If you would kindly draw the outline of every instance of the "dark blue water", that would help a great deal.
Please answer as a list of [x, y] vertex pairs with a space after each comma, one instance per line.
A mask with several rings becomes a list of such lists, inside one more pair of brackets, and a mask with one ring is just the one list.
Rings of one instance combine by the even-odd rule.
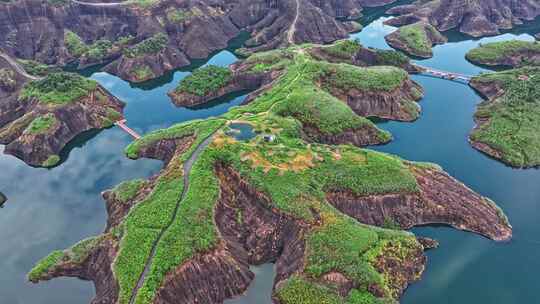
[[[423, 109], [422, 117], [414, 123], [387, 122], [379, 125], [393, 133], [395, 140], [390, 144], [375, 148], [413, 160], [435, 162], [476, 191], [493, 199], [504, 209], [514, 227], [514, 240], [509, 243], [496, 243], [475, 235], [446, 228], [425, 228], [413, 229], [416, 234], [432, 237], [440, 241], [442, 247], [428, 252], [428, 267], [421, 281], [412, 285], [401, 301], [406, 304], [439, 303], [537, 303], [536, 289], [539, 285], [535, 275], [540, 269], [540, 170], [513, 170], [471, 148], [467, 142], [467, 135], [473, 126], [472, 115], [480, 99], [467, 85], [421, 76], [415, 76], [425, 89], [427, 95], [421, 102]], [[106, 214], [100, 192], [128, 179], [148, 176], [159, 170], [161, 163], [149, 160], [130, 161], [123, 156], [123, 149], [131, 140], [128, 135], [116, 128], [88, 135], [72, 145], [66, 161], [52, 170], [30, 168], [16, 158], [0, 154], [0, 189], [10, 198], [0, 213], [0, 303], [19, 304], [27, 303], [58, 304], [88, 303], [93, 295], [93, 284], [75, 279], [59, 279], [36, 285], [26, 283], [25, 275], [35, 262], [53, 250], [67, 247], [81, 239], [101, 232], [105, 224]], [[125, 111], [129, 126], [142, 133], [183, 121], [221, 114], [242, 101], [243, 96], [233, 96], [205, 108], [187, 109], [174, 107], [166, 95], [189, 71], [178, 71], [159, 80], [134, 87], [115, 77], [101, 72], [91, 76], [128, 104]], [[529, 35], [508, 34], [477, 41], [457, 39], [450, 43], [434, 48], [434, 59], [424, 60], [421, 64], [451, 71], [472, 74], [484, 71], [463, 59], [466, 51], [481, 42], [513, 38], [532, 39]], [[257, 278], [245, 296], [226, 303], [269, 303], [273, 277], [273, 265], [254, 267]], [[378, 19], [354, 36], [367, 46], [388, 48], [382, 37], [395, 29], [382, 25], [383, 19]], [[225, 65], [232, 63], [236, 57], [225, 50], [209, 59], [212, 64]]]

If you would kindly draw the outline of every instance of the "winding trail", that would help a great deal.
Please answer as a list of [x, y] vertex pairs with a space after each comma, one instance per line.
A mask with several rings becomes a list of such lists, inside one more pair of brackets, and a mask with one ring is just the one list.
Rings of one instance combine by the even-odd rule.
[[294, 35], [296, 31], [296, 25], [299, 18], [300, 6], [300, 0], [295, 0], [296, 2], [296, 12], [295, 17], [287, 33], [287, 39], [290, 45], [295, 44], [294, 39]]
[[163, 236], [173, 223], [177, 217], [179, 208], [181, 203], [185, 198], [189, 190], [189, 176], [193, 165], [203, 151], [211, 142], [215, 133], [221, 128], [219, 128], [211, 134], [198, 145], [189, 158], [184, 164], [183, 169], [183, 188], [182, 193], [176, 205], [172, 215], [166, 226], [162, 229], [154, 242], [143, 271], [140, 276], [135, 287], [133, 289], [129, 303], [134, 304], [138, 291], [145, 282], [145, 278], [149, 271], [156, 253], [158, 245]]
[[0, 51], [0, 57], [7, 61], [9, 65], [11, 65], [14, 70], [18, 73], [31, 80], [39, 80], [43, 78], [39, 77], [38, 77], [28, 74], [25, 70], [18, 62], [8, 55]]

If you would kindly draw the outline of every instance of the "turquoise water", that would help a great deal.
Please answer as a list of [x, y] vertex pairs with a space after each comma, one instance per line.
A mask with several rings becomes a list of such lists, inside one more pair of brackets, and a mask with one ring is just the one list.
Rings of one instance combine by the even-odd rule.
[[[414, 233], [439, 239], [441, 248], [427, 252], [429, 260], [427, 269], [421, 281], [414, 284], [408, 289], [401, 302], [406, 304], [439, 303], [535, 303], [537, 283], [535, 274], [540, 268], [540, 191], [540, 170], [516, 170], [505, 166], [472, 149], [467, 142], [467, 135], [473, 126], [472, 116], [476, 105], [480, 100], [479, 96], [466, 85], [422, 76], [413, 76], [426, 90], [426, 96], [421, 102], [423, 110], [421, 118], [413, 123], [386, 122], [379, 125], [393, 133], [395, 140], [390, 144], [375, 148], [413, 160], [435, 162], [476, 191], [493, 199], [504, 209], [514, 227], [514, 239], [508, 243], [495, 243], [476, 235], [445, 228], [414, 228]], [[123, 156], [122, 150], [131, 140], [127, 134], [115, 128], [86, 134], [71, 145], [63, 164], [51, 170], [30, 168], [16, 158], [0, 154], [0, 188], [10, 199], [0, 211], [0, 303], [19, 304], [28, 303], [59, 304], [88, 303], [94, 293], [92, 283], [68, 278], [34, 285], [26, 283], [25, 274], [37, 260], [55, 249], [65, 248], [83, 238], [100, 233], [105, 225], [106, 213], [100, 193], [127, 179], [150, 176], [160, 169], [160, 162], [149, 160], [130, 161]], [[166, 95], [190, 71], [176, 71], [156, 81], [134, 86], [106, 73], [91, 73], [94, 78], [127, 104], [125, 113], [129, 126], [141, 133], [169, 126], [174, 123], [221, 114], [242, 102], [244, 95], [232, 95], [221, 101], [202, 108], [188, 109], [175, 107]], [[461, 73], [475, 74], [485, 70], [468, 63], [463, 57], [467, 50], [482, 42], [514, 38], [531, 40], [531, 35], [520, 34], [519, 30], [502, 36], [476, 40], [465, 40], [457, 34], [451, 43], [434, 48], [435, 58], [419, 62], [424, 65]], [[226, 302], [229, 304], [271, 303], [270, 296], [274, 272], [272, 264], [252, 268], [258, 277], [244, 297]], [[382, 25], [383, 18], [370, 17], [374, 20], [361, 32], [353, 36], [367, 46], [388, 48], [382, 37], [395, 29]], [[208, 60], [211, 64], [226, 65], [237, 60], [230, 51], [222, 51]], [[531, 25], [522, 28], [526, 30], [537, 28]]]

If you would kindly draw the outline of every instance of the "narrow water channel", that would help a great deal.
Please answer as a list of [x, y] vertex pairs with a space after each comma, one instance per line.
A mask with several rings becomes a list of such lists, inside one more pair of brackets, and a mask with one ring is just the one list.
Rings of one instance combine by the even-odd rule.
[[[409, 288], [401, 302], [405, 304], [440, 303], [536, 303], [538, 284], [535, 275], [540, 266], [540, 170], [516, 170], [505, 166], [472, 149], [467, 142], [467, 135], [473, 127], [472, 116], [480, 97], [466, 85], [422, 76], [413, 76], [422, 85], [427, 93], [421, 103], [423, 110], [421, 118], [413, 123], [384, 122], [379, 125], [393, 133], [394, 142], [374, 149], [392, 153], [411, 160], [435, 162], [476, 191], [493, 199], [504, 209], [514, 227], [514, 239], [509, 243], [495, 243], [475, 235], [446, 228], [427, 227], [413, 229], [416, 234], [432, 237], [440, 241], [442, 247], [428, 252], [429, 262], [422, 280]], [[59, 279], [35, 285], [26, 282], [26, 273], [36, 261], [53, 250], [67, 247], [83, 238], [101, 233], [105, 224], [106, 214], [100, 192], [128, 179], [148, 176], [158, 171], [161, 166], [160, 162], [149, 160], [131, 161], [124, 157], [123, 149], [131, 141], [130, 136], [115, 128], [96, 133], [90, 133], [73, 144], [63, 164], [51, 170], [30, 168], [16, 158], [0, 154], [0, 188], [10, 199], [0, 211], [0, 292], [2, 303], [19, 304], [35, 303], [46, 304], [61, 304], [88, 303], [94, 293], [92, 283], [74, 279]], [[242, 102], [244, 95], [233, 96], [204, 108], [188, 109], [175, 107], [166, 95], [190, 71], [177, 71], [158, 80], [136, 87], [107, 73], [92, 73], [92, 78], [98, 81], [115, 95], [127, 103], [125, 113], [129, 126], [141, 133], [169, 126], [175, 123], [224, 113], [231, 107]], [[435, 58], [421, 61], [422, 65], [468, 74], [475, 74], [485, 70], [467, 63], [463, 55], [471, 48], [482, 42], [515, 38], [533, 40], [531, 35], [518, 32], [477, 40], [465, 40], [457, 34], [450, 43], [434, 48]], [[272, 264], [252, 268], [257, 278], [244, 296], [225, 302], [229, 304], [269, 304], [274, 272]], [[385, 18], [374, 18], [362, 32], [352, 35], [367, 46], [388, 48], [382, 37], [395, 29], [382, 24]], [[227, 65], [237, 60], [231, 52], [223, 51], [209, 59], [210, 64]], [[527, 25], [521, 31], [531, 31], [536, 25]]]

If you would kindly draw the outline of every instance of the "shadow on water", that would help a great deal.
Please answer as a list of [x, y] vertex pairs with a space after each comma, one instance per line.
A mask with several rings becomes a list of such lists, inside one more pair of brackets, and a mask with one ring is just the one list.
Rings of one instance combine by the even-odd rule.
[[96, 137], [102, 130], [93, 129], [82, 133], [77, 136], [66, 145], [62, 150], [59, 155], [60, 157], [60, 161], [55, 167], [59, 166], [67, 160], [70, 152], [74, 149], [77, 148], [82, 148], [89, 141]]
[[241, 90], [243, 91], [239, 91], [227, 94], [210, 102], [192, 107], [189, 109], [196, 110], [202, 110], [212, 108], [221, 104], [227, 103], [240, 97], [243, 97], [247, 95], [252, 92], [249, 90]]

